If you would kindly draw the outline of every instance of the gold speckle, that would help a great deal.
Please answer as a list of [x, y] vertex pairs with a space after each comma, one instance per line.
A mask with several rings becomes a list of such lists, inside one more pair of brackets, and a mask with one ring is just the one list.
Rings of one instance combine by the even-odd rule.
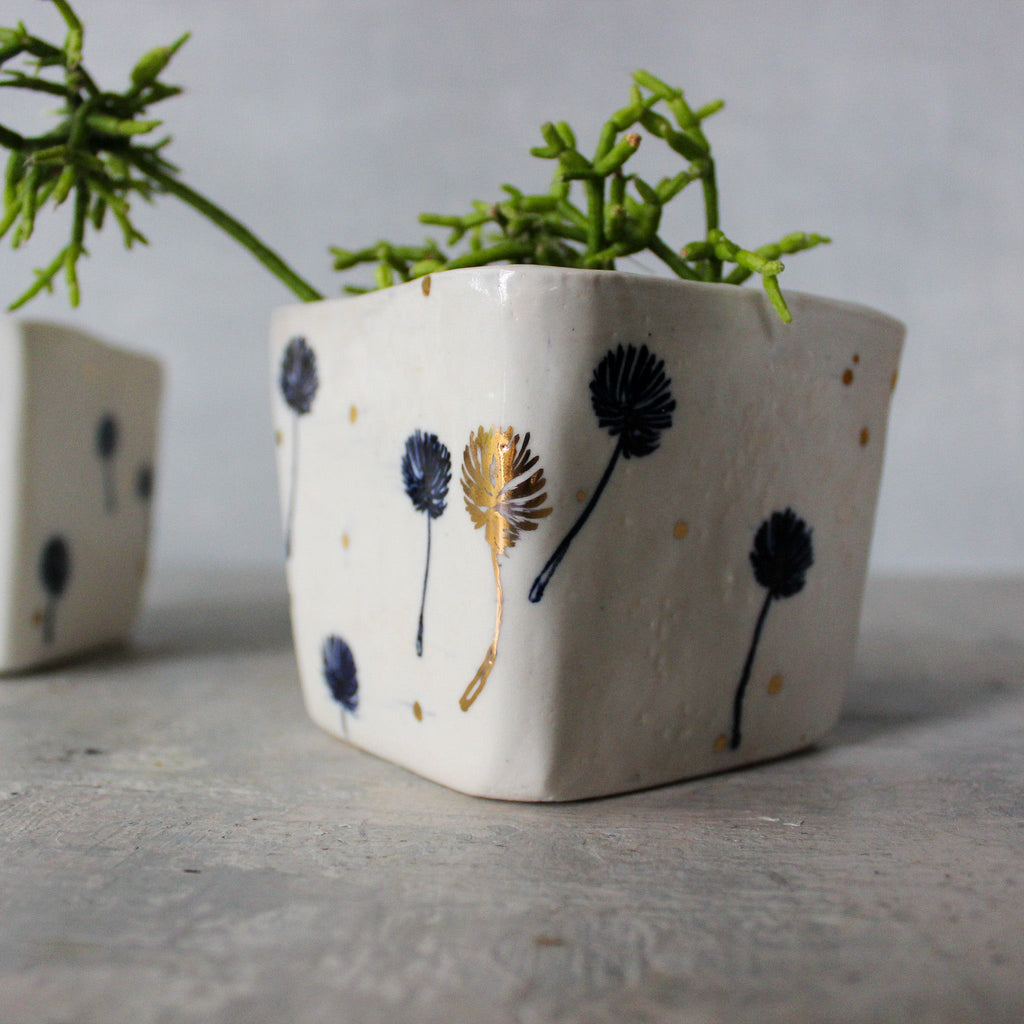
[[281, 430], [275, 430], [275, 444], [279, 446], [283, 443], [283, 436]]
[[859, 442], [862, 447], [866, 447], [870, 440], [870, 433], [868, 428], [866, 427], [861, 429], [859, 437]]
[[860, 363], [860, 355], [855, 353], [852, 358], [852, 361], [855, 365]]
[[350, 539], [348, 533], [343, 533], [341, 537], [341, 545], [343, 549], [348, 550], [350, 543]]
[[854, 379], [854, 374], [851, 369], [847, 368], [844, 372], [842, 376], [842, 381], [844, 385], [848, 386], [852, 384]]
[[767, 685], [767, 692], [771, 695], [777, 695], [782, 691], [784, 683], [781, 675], [777, 673], [772, 676]]
[[423, 296], [429, 296], [431, 289], [431, 278], [429, 274], [422, 279], [421, 285]]
[[688, 523], [680, 520], [675, 523], [673, 530], [673, 535], [675, 538], [680, 540], [686, 537], [689, 531]]
[[358, 417], [358, 411], [357, 406], [353, 404], [350, 408], [349, 413], [349, 417], [350, 423], [354, 424]]
[[567, 945], [566, 940], [558, 936], [546, 935], [536, 935], [534, 941], [534, 945], [539, 948], [563, 947]]
[[582, 490], [578, 490], [576, 494], [577, 501], [583, 502], [586, 498], [586, 492]]
[[713, 749], [717, 752], [722, 752], [728, 749], [729, 742], [728, 738], [725, 734], [721, 734], [714, 740]]
[[898, 370], [894, 370], [892, 374], [891, 381], [891, 390], [895, 390], [897, 384], [898, 378]]
[[414, 717], [418, 722], [423, 722], [423, 708], [417, 700], [413, 705], [412, 709]]
[[34, 626], [38, 627], [42, 625], [44, 618], [44, 612], [37, 608], [32, 615], [32, 622]]

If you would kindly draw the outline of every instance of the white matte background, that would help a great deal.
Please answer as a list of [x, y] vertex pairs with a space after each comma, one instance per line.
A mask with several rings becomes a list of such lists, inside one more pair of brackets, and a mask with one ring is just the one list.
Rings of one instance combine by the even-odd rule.
[[[419, 211], [461, 212], [472, 198], [493, 199], [504, 180], [537, 192], [547, 187], [552, 167], [527, 155], [543, 120], [567, 119], [589, 149], [604, 118], [627, 100], [630, 71], [643, 66], [685, 90], [695, 105], [724, 96], [728, 107], [706, 125], [718, 160], [724, 230], [751, 248], [797, 228], [831, 234], [833, 246], [790, 258], [782, 285], [874, 305], [906, 321], [910, 332], [894, 408], [873, 561], [875, 571], [1019, 571], [1024, 569], [1024, 185], [1023, 3], [999, 0], [829, 2], [824, 0], [678, 0], [271, 0], [213, 3], [208, 0], [76, 0], [86, 26], [86, 62], [101, 84], [120, 89], [141, 52], [193, 30], [166, 77], [188, 91], [158, 108], [175, 140], [168, 153], [190, 184], [230, 209], [329, 295], [340, 290], [325, 247], [422, 239]], [[71, 312], [62, 293], [36, 300], [22, 314], [71, 322], [163, 357], [169, 370], [156, 540], [156, 565], [276, 563], [281, 556], [265, 351], [269, 311], [291, 295], [250, 258], [177, 200], [167, 197], [135, 213], [152, 246], [125, 254], [112, 222], [82, 266], [84, 304]], [[65, 224], [50, 217], [22, 253], [0, 250], [0, 297], [9, 302], [63, 243]], [[2, 23], [22, 19], [38, 36], [63, 37], [57, 12], [37, 0], [3, 0]], [[669, 241], [679, 246], [699, 234], [700, 204], [695, 191], [672, 222]], [[25, 107], [0, 91], [0, 119], [32, 131], [46, 98]]]

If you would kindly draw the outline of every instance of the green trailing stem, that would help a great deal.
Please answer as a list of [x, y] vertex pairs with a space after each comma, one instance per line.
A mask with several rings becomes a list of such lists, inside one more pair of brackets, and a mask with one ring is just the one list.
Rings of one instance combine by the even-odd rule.
[[[824, 235], [796, 232], [756, 249], [740, 246], [722, 231], [715, 163], [703, 123], [724, 106], [719, 99], [693, 109], [682, 91], [641, 69], [634, 74], [627, 103], [606, 119], [590, 156], [581, 151], [573, 127], [561, 120], [541, 125], [542, 144], [530, 150], [535, 157], [555, 163], [549, 190], [531, 194], [504, 184], [504, 198], [490, 204], [476, 200], [465, 214], [422, 213], [419, 223], [449, 232], [444, 248], [430, 237], [421, 244], [399, 245], [384, 241], [355, 250], [331, 247], [334, 269], [345, 272], [367, 264], [373, 267], [372, 286], [345, 286], [350, 293], [385, 287], [449, 269], [507, 262], [613, 270], [620, 261], [650, 253], [681, 279], [737, 285], [756, 275], [781, 319], [790, 318], [778, 281], [783, 257], [830, 241]], [[132, 220], [132, 200], [172, 194], [237, 242], [303, 301], [320, 300], [321, 294], [238, 220], [184, 182], [162, 153], [170, 140], [150, 141], [161, 122], [149, 114], [150, 108], [182, 91], [160, 78], [189, 35], [145, 53], [132, 70], [127, 88], [119, 93], [101, 90], [82, 63], [83, 26], [66, 0], [49, 0], [62, 15], [67, 33], [59, 47], [29, 34], [22, 25], [0, 29], [0, 89], [18, 89], [60, 98], [56, 127], [28, 136], [0, 123], [0, 145], [10, 151], [4, 177], [0, 232], [16, 248], [28, 242], [42, 210], [72, 204], [70, 240], [9, 308], [21, 306], [63, 276], [72, 305], [79, 303], [78, 261], [86, 254], [88, 231], [100, 231], [109, 216], [114, 218], [126, 247], [147, 242]], [[660, 234], [663, 210], [698, 181], [702, 192], [703, 235], [682, 249], [674, 247]], [[659, 141], [676, 165], [653, 186], [629, 169], [644, 133]]]
[[[79, 304], [78, 260], [86, 254], [86, 232], [100, 230], [109, 210], [120, 227], [126, 247], [147, 241], [131, 220], [132, 199], [150, 200], [157, 194], [173, 194], [235, 240], [304, 302], [319, 299], [321, 294], [243, 224], [182, 181], [176, 168], [160, 155], [168, 140], [153, 144], [146, 141], [162, 122], [146, 115], [150, 106], [180, 93], [180, 88], [161, 82], [159, 77], [188, 37], [187, 33], [170, 45], [148, 51], [132, 69], [129, 88], [120, 93], [101, 91], [82, 64], [83, 26], [66, 0], [51, 0], [63, 18], [67, 32], [63, 46], [55, 46], [30, 35], [23, 26], [0, 28], [0, 88], [20, 89], [59, 97], [63, 102], [56, 128], [33, 137], [0, 124], [0, 145], [12, 152], [5, 173], [3, 210], [0, 214], [0, 238], [8, 234], [15, 249], [25, 244], [31, 237], [37, 215], [48, 204], [57, 209], [74, 195], [70, 240], [51, 262], [35, 274], [35, 280], [8, 308], [17, 309], [42, 291], [51, 289], [63, 269], [70, 304]], [[22, 61], [28, 70], [10, 67], [14, 61]]]
[[255, 258], [294, 293], [302, 302], [316, 301], [324, 297], [302, 278], [275, 252], [258, 239], [250, 230], [219, 207], [181, 181], [172, 174], [157, 167], [144, 158], [137, 159], [132, 154], [127, 158], [164, 192], [175, 195], [209, 220], [249, 251]]

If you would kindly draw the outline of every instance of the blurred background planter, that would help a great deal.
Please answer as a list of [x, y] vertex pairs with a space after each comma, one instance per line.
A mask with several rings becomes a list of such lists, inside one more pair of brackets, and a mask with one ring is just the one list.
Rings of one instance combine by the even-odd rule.
[[125, 638], [135, 618], [147, 569], [162, 371], [156, 359], [114, 347], [75, 329], [55, 324], [7, 318], [0, 320], [0, 604], [0, 671], [13, 671], [62, 660]]
[[482, 796], [527, 800], [564, 800], [620, 792], [756, 762], [808, 746], [833, 727], [852, 664], [884, 450], [888, 411], [904, 333], [901, 323], [866, 308], [793, 293], [793, 324], [784, 325], [757, 291], [610, 272], [531, 267], [451, 271], [366, 296], [286, 307], [275, 312], [271, 335], [279, 472], [296, 651], [308, 713], [326, 730], [447, 786]]

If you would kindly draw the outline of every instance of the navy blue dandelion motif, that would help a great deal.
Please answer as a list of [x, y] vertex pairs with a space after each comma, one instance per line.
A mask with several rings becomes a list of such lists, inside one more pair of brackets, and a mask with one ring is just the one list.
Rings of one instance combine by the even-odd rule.
[[108, 513], [114, 512], [117, 507], [114, 460], [119, 444], [119, 427], [117, 419], [111, 413], [105, 413], [97, 423], [95, 441], [96, 453], [101, 462], [103, 474], [104, 506]]
[[139, 466], [135, 479], [135, 494], [137, 499], [144, 504], [148, 504], [152, 501], [154, 490], [154, 469], [151, 464], [146, 463]]
[[355, 660], [351, 649], [343, 639], [336, 635], [330, 635], [324, 641], [322, 648], [322, 663], [324, 678], [332, 697], [342, 707], [342, 724], [344, 729], [346, 713], [354, 714], [358, 706], [358, 692], [359, 688]]
[[47, 597], [42, 620], [42, 638], [44, 643], [49, 644], [55, 641], [56, 612], [57, 604], [65, 592], [71, 572], [71, 558], [69, 546], [62, 536], [54, 535], [49, 538], [42, 549], [39, 565], [40, 580]]
[[431, 549], [431, 522], [442, 515], [445, 510], [448, 490], [451, 478], [451, 459], [449, 451], [436, 435], [415, 430], [405, 441], [405, 452], [402, 459], [402, 473], [405, 490], [416, 511], [426, 513], [427, 532], [426, 553], [426, 567], [424, 573], [416, 645], [417, 655], [422, 656], [423, 650], [424, 617]]
[[295, 414], [292, 435], [292, 449], [291, 476], [285, 534], [286, 557], [291, 554], [292, 531], [298, 475], [298, 442], [300, 417], [309, 413], [319, 385], [315, 353], [303, 337], [295, 337], [287, 344], [282, 358], [279, 381], [280, 390], [285, 401]]
[[632, 344], [625, 348], [620, 344], [616, 350], [608, 352], [596, 367], [590, 385], [592, 407], [600, 427], [606, 430], [617, 442], [609, 463], [583, 512], [558, 546], [532, 585], [529, 595], [530, 602], [539, 602], [570, 545], [593, 511], [610, 478], [619, 458], [639, 458], [650, 454], [659, 448], [661, 433], [672, 426], [672, 413], [676, 406], [670, 390], [671, 381], [665, 374], [664, 363], [643, 344], [638, 351]]
[[749, 556], [755, 579], [767, 592], [755, 625], [754, 633], [734, 698], [733, 719], [729, 748], [734, 750], [739, 747], [742, 737], [741, 729], [744, 697], [748, 686], [757, 649], [768, 612], [773, 601], [788, 598], [800, 592], [805, 585], [807, 572], [814, 562], [812, 532], [790, 507], [781, 512], [775, 512], [762, 522], [755, 535], [754, 544]]

